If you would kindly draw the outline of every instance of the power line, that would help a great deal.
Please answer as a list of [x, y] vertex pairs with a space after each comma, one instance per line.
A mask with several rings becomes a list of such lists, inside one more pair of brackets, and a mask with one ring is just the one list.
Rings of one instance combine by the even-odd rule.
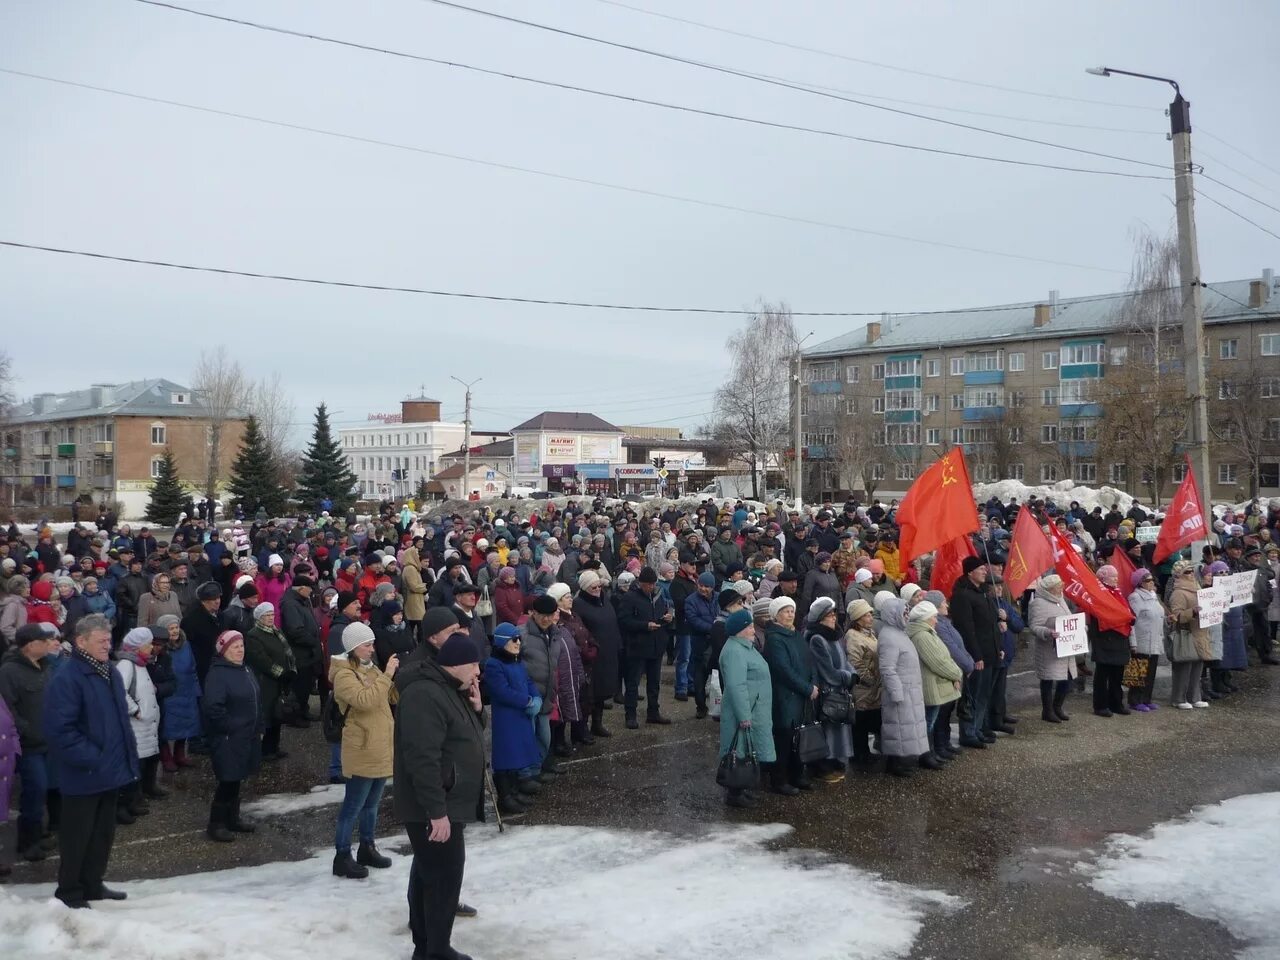
[[1231, 166], [1203, 149], [1203, 147], [1197, 146], [1195, 151], [1198, 157], [1203, 157], [1208, 159], [1213, 163], [1225, 170], [1229, 171], [1267, 190], [1276, 191], [1274, 186], [1249, 175], [1238, 168]]
[[1260, 224], [1241, 213], [1196, 188], [1194, 192], [1199, 196], [1265, 233], [1279, 240], [1280, 240], [1280, 233], [1275, 232]]
[[[421, 55], [209, 13], [155, 0], [134, 0], [142, 4], [256, 29], [426, 63], [471, 71], [489, 76], [530, 83], [545, 87], [709, 117], [854, 141], [945, 156], [951, 156], [1019, 166], [1138, 179], [1169, 180], [1167, 175], [1139, 174], [1021, 160], [866, 137], [818, 128], [767, 120], [611, 92], [448, 60]], [[1113, 159], [1163, 170], [1163, 165], [979, 128], [970, 128], [1012, 139], [1050, 146], [1107, 159]], [[688, 61], [691, 65], [704, 66], [727, 73], [855, 103], [863, 102], [725, 68]], [[909, 114], [928, 120], [963, 127], [967, 125], [921, 115]], [[869, 107], [905, 113], [879, 104], [866, 103]]]
[[893, 71], [966, 85], [1041, 98], [1135, 110], [1151, 110], [1155, 109], [1144, 105], [1119, 103], [1067, 96], [1012, 87], [928, 72], [887, 63], [860, 58], [823, 49], [779, 40], [650, 10], [614, 0], [596, 0], [601, 3], [629, 10], [646, 15], [694, 26], [704, 29], [770, 44], [785, 48]]
[[590, 186], [811, 226], [840, 230], [846, 232], [1045, 264], [1114, 273], [1125, 273], [1118, 270], [962, 245], [785, 214], [548, 171], [352, 134], [290, 122], [235, 112], [1, 67], [1, 73], [152, 103], [375, 146], [383, 147]]
[[[842, 95], [722, 65], [696, 60], [552, 26], [446, 0], [423, 0], [437, 5], [590, 42], [738, 77], [835, 100], [998, 137], [1060, 149], [1080, 154], [1163, 169], [1163, 164], [1110, 154], [926, 115]], [[158, 0], [137, 0], [143, 3], [162, 5]]]
[[1280, 208], [1274, 205], [1259, 199], [1220, 180], [1206, 173], [1200, 172], [1201, 177], [1220, 186], [1273, 211], [1280, 213]]
[[[595, 309], [658, 313], [751, 316], [758, 311], [741, 309], [660, 306], [546, 299], [333, 280], [189, 264], [71, 249], [0, 239], [0, 246], [108, 261], [204, 273], [344, 288], [472, 300]], [[1030, 304], [1021, 303], [989, 307], [915, 311], [787, 311], [794, 317], [879, 317], [887, 314], [896, 318], [961, 314], [977, 312], [985, 313], [1027, 309]], [[1130, 298], [1131, 292], [1073, 298], [1060, 304], [1064, 308], [1074, 304]]]
[[1213, 134], [1202, 127], [1198, 127], [1199, 132], [1225, 146], [1261, 167], [1273, 173], [1280, 175], [1280, 168], [1271, 166], [1225, 140]]

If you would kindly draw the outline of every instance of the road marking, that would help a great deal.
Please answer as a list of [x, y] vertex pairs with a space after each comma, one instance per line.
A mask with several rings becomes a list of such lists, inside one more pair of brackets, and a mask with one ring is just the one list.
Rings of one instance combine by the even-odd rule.
[[1035, 670], [1028, 670], [1026, 671], [1021, 671], [1016, 673], [1010, 674], [1008, 678], [1011, 679], [1027, 675], [1035, 674]]
[[561, 761], [561, 765], [566, 766], [614, 758], [647, 751], [663, 747], [679, 745], [704, 739], [699, 737], [690, 737], [672, 741], [665, 741], [621, 751], [614, 751], [596, 756], [580, 758], [581, 759]]

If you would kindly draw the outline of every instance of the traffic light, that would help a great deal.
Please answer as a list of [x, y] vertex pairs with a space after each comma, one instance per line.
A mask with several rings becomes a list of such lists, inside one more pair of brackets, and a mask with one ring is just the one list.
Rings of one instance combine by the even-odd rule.
[[652, 465], [656, 468], [661, 469], [665, 467], [665, 457], [654, 457], [651, 459]]

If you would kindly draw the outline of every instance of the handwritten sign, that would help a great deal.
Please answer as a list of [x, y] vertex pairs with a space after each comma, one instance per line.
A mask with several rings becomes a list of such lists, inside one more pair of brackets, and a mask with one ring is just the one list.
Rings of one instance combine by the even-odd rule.
[[1197, 604], [1199, 608], [1199, 626], [1204, 627], [1221, 624], [1225, 614], [1230, 607], [1230, 594], [1225, 582], [1216, 582], [1211, 586], [1197, 590]]
[[1058, 657], [1078, 656], [1088, 653], [1088, 640], [1085, 614], [1076, 614], [1057, 617], [1055, 621], [1055, 635]]
[[1136, 540], [1140, 543], [1153, 543], [1157, 541], [1160, 533], [1160, 528], [1155, 526], [1137, 527], [1134, 532]]
[[1230, 592], [1230, 605], [1234, 607], [1252, 603], [1254, 585], [1257, 574], [1257, 570], [1243, 572], [1219, 579], [1225, 582]]

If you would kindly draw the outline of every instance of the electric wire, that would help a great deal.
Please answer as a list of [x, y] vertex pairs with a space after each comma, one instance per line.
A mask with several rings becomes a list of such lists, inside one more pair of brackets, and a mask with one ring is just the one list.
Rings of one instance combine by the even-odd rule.
[[1195, 194], [1215, 205], [1243, 221], [1255, 227], [1261, 231], [1279, 240], [1280, 240], [1280, 233], [1275, 232], [1200, 190], [1198, 187], [1194, 189]]

